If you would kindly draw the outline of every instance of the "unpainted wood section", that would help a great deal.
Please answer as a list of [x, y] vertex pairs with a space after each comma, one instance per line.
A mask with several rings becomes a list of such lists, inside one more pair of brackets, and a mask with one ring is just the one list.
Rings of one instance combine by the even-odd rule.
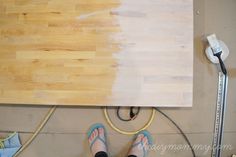
[[[113, 15], [108, 11], [120, 5], [118, 0], [103, 0], [98, 2], [93, 0], [86, 1], [68, 0], [70, 1], [49, 0], [38, 1], [18, 0], [15, 1], [4, 1], [0, 4], [1, 8], [0, 15], [0, 31], [1, 35], [0, 40], [0, 45], [1, 49], [0, 56], [0, 87], [1, 91], [0, 100], [1, 103], [30, 104], [37, 104], [80, 105], [87, 104], [100, 105], [106, 103], [107, 96], [110, 96], [116, 69], [116, 61], [111, 55], [119, 50], [119, 44], [111, 40], [112, 34], [119, 32], [119, 27]], [[83, 18], [86, 15], [93, 12], [98, 12], [100, 13]]]

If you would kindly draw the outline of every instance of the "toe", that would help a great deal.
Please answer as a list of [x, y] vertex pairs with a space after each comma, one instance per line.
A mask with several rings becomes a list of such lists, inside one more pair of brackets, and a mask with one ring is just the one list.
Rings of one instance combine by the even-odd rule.
[[100, 134], [104, 134], [104, 129], [102, 128], [98, 128], [99, 135]]
[[93, 139], [95, 135], [95, 129], [92, 133], [91, 138]]
[[104, 128], [99, 128], [98, 131], [98, 133], [101, 138], [105, 138], [105, 133]]
[[94, 132], [94, 137], [97, 137], [98, 135], [98, 129], [95, 129]]
[[92, 138], [90, 135], [89, 140], [90, 143], [92, 139]]
[[142, 140], [142, 141], [144, 145], [145, 146], [149, 145], [148, 138], [146, 137], [145, 136]]
[[89, 137], [89, 141], [91, 142], [93, 140], [94, 136], [94, 130]]
[[143, 134], [140, 134], [136, 137], [135, 142], [135, 143], [138, 142], [140, 142], [144, 136]]
[[98, 132], [96, 128], [92, 133], [89, 138], [89, 141], [92, 141], [98, 134]]

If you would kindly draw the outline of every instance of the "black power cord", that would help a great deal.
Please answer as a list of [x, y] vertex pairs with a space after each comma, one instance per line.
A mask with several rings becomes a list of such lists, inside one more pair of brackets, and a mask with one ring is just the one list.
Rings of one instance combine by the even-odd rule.
[[178, 125], [177, 123], [173, 121], [170, 117], [160, 110], [159, 108], [155, 107], [155, 109], [170, 121], [179, 131], [189, 146], [191, 150], [193, 157], [197, 157], [196, 156], [195, 152], [189, 140], [186, 135]]
[[[179, 131], [187, 143], [191, 150], [193, 157], [197, 157], [196, 156], [195, 152], [187, 136], [186, 135], [176, 122], [173, 120], [166, 114], [159, 109], [160, 108], [154, 107], [156, 111], [158, 111], [160, 113], [170, 121]], [[130, 107], [130, 118], [126, 119], [121, 117], [120, 115], [120, 111], [121, 107], [118, 107], [117, 110], [117, 116], [121, 121], [125, 121], [127, 122], [133, 120], [138, 116], [140, 110], [140, 106], [139, 108], [138, 106], [136, 112], [134, 112], [135, 107]]]
[[117, 112], [116, 113], [118, 118], [122, 121], [126, 121], [127, 122], [135, 119], [138, 115], [140, 111], [140, 107], [129, 107], [130, 112], [129, 113], [129, 118], [124, 118], [120, 115], [120, 111], [121, 107], [120, 106], [117, 108]]
[[219, 52], [213, 55], [216, 56], [218, 58], [222, 72], [226, 75], [227, 75], [227, 70], [221, 57], [222, 52], [223, 51]]

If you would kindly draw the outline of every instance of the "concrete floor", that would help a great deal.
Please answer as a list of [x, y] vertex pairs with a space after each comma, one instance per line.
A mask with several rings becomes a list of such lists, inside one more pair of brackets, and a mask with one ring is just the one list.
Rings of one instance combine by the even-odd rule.
[[[203, 52], [204, 46], [202, 39], [205, 34], [216, 33], [218, 37], [226, 43], [231, 51], [230, 55], [226, 62], [229, 72], [228, 104], [226, 118], [224, 140], [224, 144], [231, 145], [229, 149], [223, 151], [223, 157], [227, 157], [236, 152], [236, 99], [235, 95], [236, 91], [236, 54], [234, 50], [236, 50], [236, 0], [194, 0], [195, 28], [194, 74], [194, 103], [192, 108], [163, 108], [163, 111], [175, 120], [186, 133], [192, 143], [196, 145], [211, 145], [212, 141], [217, 84], [217, 68], [207, 60]], [[108, 130], [109, 148], [112, 156], [125, 156], [129, 148], [132, 137], [119, 134], [111, 129], [106, 123], [101, 108], [68, 107], [59, 107], [44, 129], [32, 144], [21, 155], [21, 157], [68, 157], [91, 156], [86, 139], [86, 132], [90, 125], [97, 122], [104, 123]], [[1, 135], [5, 135], [10, 132], [15, 131], [19, 131], [23, 143], [32, 133], [47, 111], [49, 107], [44, 107], [0, 105], [0, 129]], [[173, 125], [166, 119], [157, 112], [156, 118], [148, 130], [152, 133], [155, 140], [155, 144], [159, 145], [159, 150], [151, 151], [149, 155], [151, 157], [157, 156], [170, 157], [191, 157], [191, 150], [166, 150], [161, 146], [173, 144], [185, 144], [184, 140]], [[128, 124], [118, 121], [114, 115], [112, 118], [121, 128], [134, 129], [139, 127], [144, 124], [150, 111], [149, 108], [141, 111], [140, 116], [134, 121]], [[200, 148], [196, 151], [198, 157], [209, 157], [211, 152]], [[112, 108], [109, 112], [113, 115], [114, 110]]]

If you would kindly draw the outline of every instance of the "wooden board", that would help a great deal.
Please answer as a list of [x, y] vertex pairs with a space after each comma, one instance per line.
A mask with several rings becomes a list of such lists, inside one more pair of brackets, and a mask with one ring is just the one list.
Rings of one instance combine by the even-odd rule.
[[193, 52], [193, 0], [127, 0], [123, 1], [115, 0], [1, 0], [0, 7], [0, 103], [20, 104], [65, 105], [90, 105], [131, 106], [135, 105], [142, 106], [187, 107], [192, 106]]

